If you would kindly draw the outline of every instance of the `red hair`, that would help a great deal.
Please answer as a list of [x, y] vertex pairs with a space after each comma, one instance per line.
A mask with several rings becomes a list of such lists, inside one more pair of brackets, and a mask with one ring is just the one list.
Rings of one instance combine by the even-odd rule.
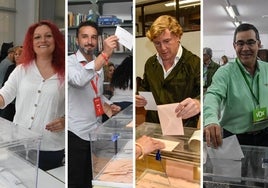
[[58, 75], [61, 81], [64, 81], [65, 71], [65, 42], [63, 34], [62, 34], [57, 26], [51, 22], [46, 20], [44, 20], [30, 26], [28, 29], [27, 33], [26, 33], [23, 45], [23, 51], [20, 58], [20, 61], [23, 66], [26, 66], [30, 64], [36, 57], [36, 55], [33, 48], [33, 35], [36, 28], [43, 25], [47, 25], [51, 30], [54, 38], [55, 44], [55, 49], [53, 53], [52, 66]]

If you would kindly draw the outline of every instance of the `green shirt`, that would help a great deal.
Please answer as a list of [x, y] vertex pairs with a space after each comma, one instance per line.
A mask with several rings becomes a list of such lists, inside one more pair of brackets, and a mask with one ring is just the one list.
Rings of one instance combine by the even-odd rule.
[[[151, 91], [153, 95], [157, 105], [165, 104], [174, 103], [180, 102], [188, 97], [200, 99], [200, 58], [189, 51], [187, 49], [183, 48], [182, 56], [181, 57], [176, 65], [172, 70], [168, 76], [165, 79], [163, 69], [157, 59], [157, 56], [155, 55], [149, 58], [146, 63], [143, 78], [139, 91]], [[159, 122], [157, 111], [148, 111], [146, 115], [146, 122], [160, 123]], [[198, 115], [185, 121], [184, 122], [184, 126], [196, 127], [198, 119]]]
[[257, 125], [253, 125], [253, 110], [257, 107], [257, 103], [252, 95], [248, 86], [240, 70], [239, 65], [242, 71], [244, 71], [247, 78], [253, 91], [255, 96], [259, 98], [260, 107], [268, 107], [268, 63], [260, 61], [257, 61], [257, 67], [254, 76], [251, 76], [249, 72], [242, 65], [237, 58], [238, 63], [234, 62], [228, 63], [227, 65], [220, 67], [214, 75], [211, 86], [208, 89], [204, 99], [204, 110], [203, 114], [204, 120], [204, 126], [213, 123], [217, 124], [221, 126], [234, 134], [238, 134], [242, 133], [255, 131], [263, 129], [268, 126], [268, 123], [264, 123]]

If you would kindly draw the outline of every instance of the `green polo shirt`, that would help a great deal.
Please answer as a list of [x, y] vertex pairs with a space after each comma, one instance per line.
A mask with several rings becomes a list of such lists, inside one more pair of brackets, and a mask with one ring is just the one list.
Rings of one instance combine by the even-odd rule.
[[[238, 63], [234, 62], [228, 63], [227, 65], [220, 67], [214, 75], [211, 86], [208, 89], [205, 95], [204, 100], [203, 114], [204, 120], [204, 126], [213, 123], [217, 124], [221, 126], [234, 134], [238, 134], [242, 133], [255, 131], [263, 129], [268, 126], [268, 122], [261, 123], [257, 125], [253, 125], [253, 110], [257, 107], [257, 103], [252, 95], [248, 86], [241, 72], [241, 70], [244, 71], [245, 75], [248, 80], [253, 91], [255, 96], [259, 99], [260, 107], [266, 107], [268, 112], [268, 63], [260, 61], [257, 62], [257, 68], [254, 75], [252, 77], [237, 58]], [[241, 69], [240, 71], [239, 65]]]

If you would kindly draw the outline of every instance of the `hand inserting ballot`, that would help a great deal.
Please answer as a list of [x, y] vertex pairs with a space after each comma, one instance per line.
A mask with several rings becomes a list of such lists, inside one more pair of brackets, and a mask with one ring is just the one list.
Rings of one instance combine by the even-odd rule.
[[166, 147], [165, 146], [164, 143], [154, 139], [145, 135], [143, 135], [143, 136], [136, 140], [136, 157], [137, 159], [141, 159], [146, 155], [156, 150], [162, 149]]

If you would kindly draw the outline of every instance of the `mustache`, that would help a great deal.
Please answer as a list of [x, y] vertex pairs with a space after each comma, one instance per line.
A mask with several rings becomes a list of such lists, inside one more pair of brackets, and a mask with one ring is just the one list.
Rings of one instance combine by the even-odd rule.
[[92, 44], [86, 44], [85, 47], [94, 47], [94, 45]]
[[81, 51], [88, 55], [93, 55], [94, 54], [94, 50], [86, 50], [85, 48], [81, 47], [79, 47], [80, 51]]

